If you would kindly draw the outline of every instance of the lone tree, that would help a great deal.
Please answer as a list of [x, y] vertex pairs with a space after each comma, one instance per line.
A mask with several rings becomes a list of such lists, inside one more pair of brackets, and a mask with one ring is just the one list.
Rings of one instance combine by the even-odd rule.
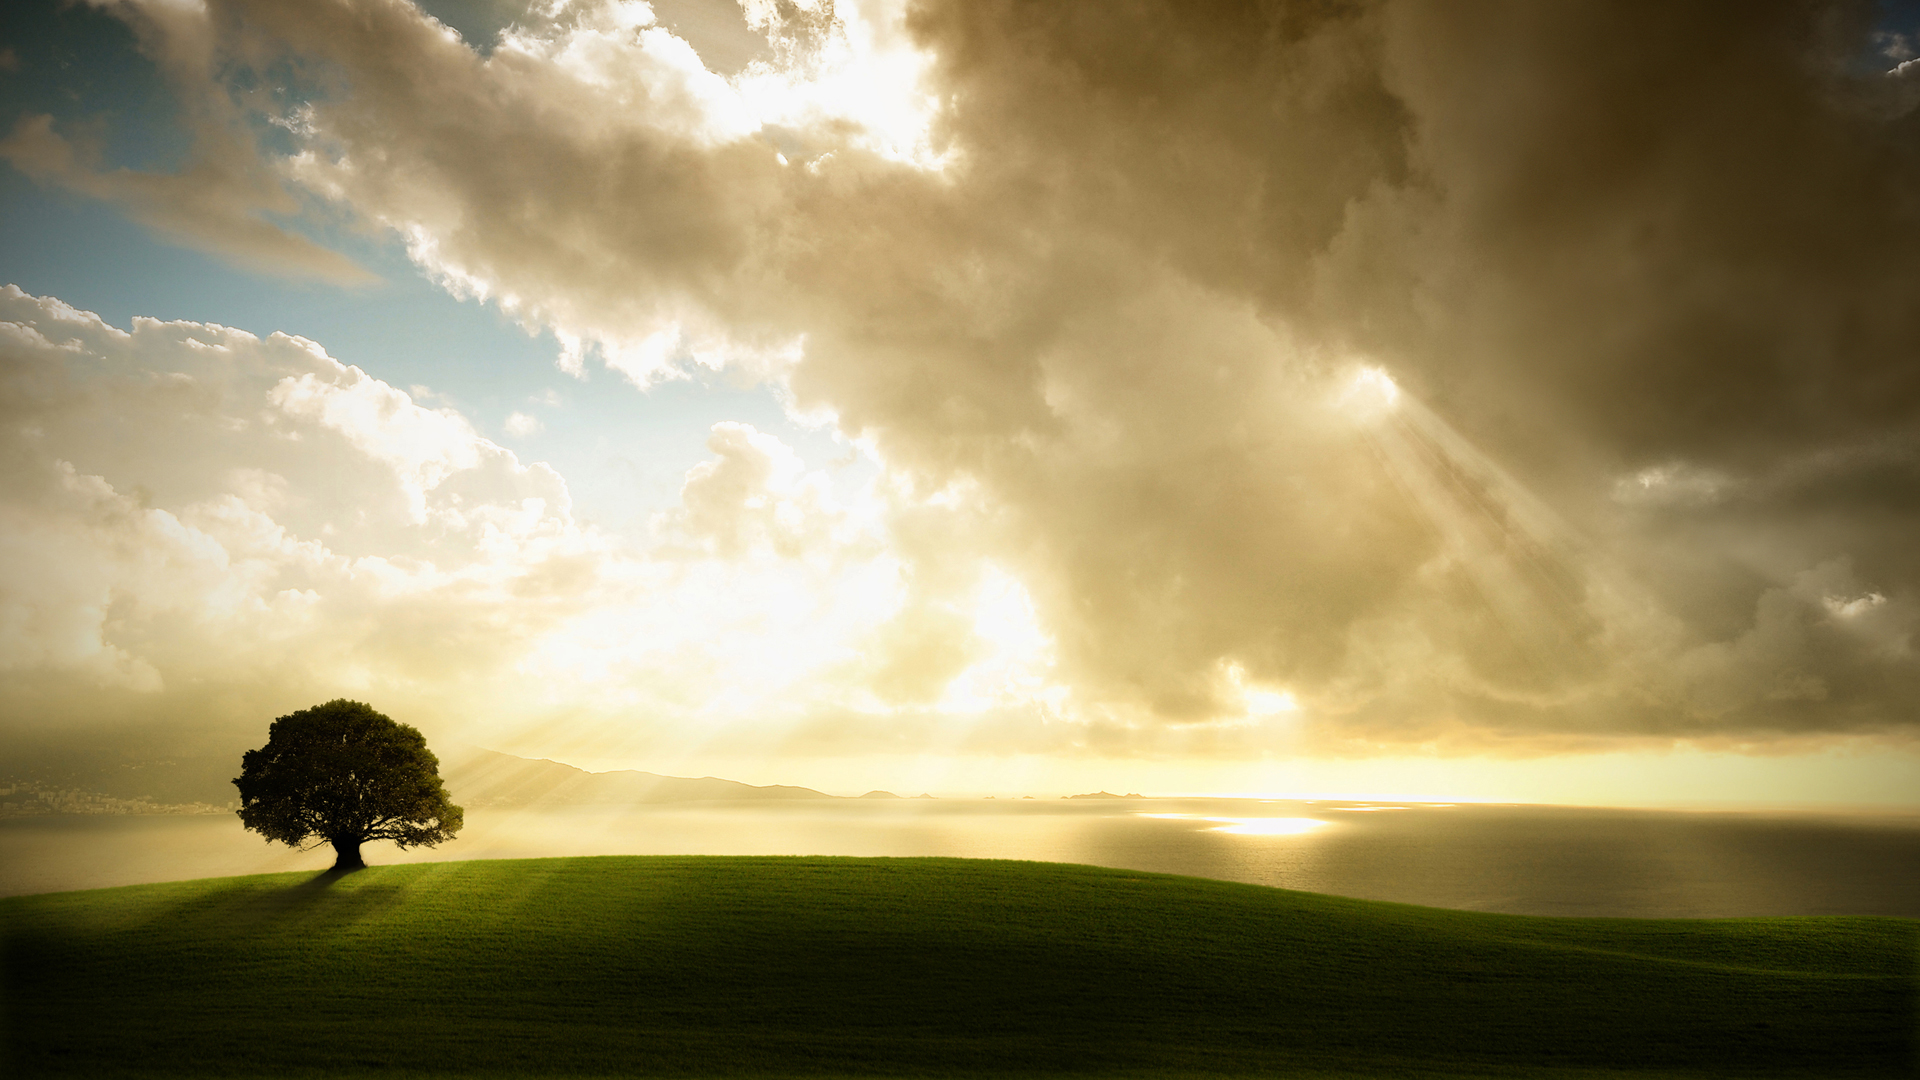
[[463, 822], [462, 808], [451, 804], [437, 772], [438, 760], [416, 728], [398, 723], [365, 704], [341, 699], [283, 716], [272, 722], [266, 746], [243, 754], [242, 775], [234, 780], [242, 801], [239, 816], [245, 828], [298, 848], [330, 843], [336, 851], [334, 870], [355, 870], [366, 866], [359, 848], [368, 841], [391, 840], [401, 848], [436, 845], [457, 833]]

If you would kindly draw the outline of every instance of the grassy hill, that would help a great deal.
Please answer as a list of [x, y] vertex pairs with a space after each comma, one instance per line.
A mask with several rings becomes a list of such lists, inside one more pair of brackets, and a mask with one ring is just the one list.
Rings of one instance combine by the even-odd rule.
[[1178, 877], [1064, 865], [937, 859], [608, 857], [384, 866], [336, 879], [284, 874], [0, 899], [7, 1075], [422, 1075], [607, 1076], [1290, 1075], [1375, 1077], [1912, 1076], [1915, 1071], [1920, 922], [1871, 918], [1685, 921], [1555, 920], [1426, 909]]

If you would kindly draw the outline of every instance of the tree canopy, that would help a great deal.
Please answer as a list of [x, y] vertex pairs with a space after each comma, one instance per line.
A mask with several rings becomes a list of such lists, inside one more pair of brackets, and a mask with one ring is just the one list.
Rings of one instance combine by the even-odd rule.
[[402, 848], [436, 845], [454, 836], [463, 824], [463, 810], [451, 803], [438, 774], [438, 760], [417, 728], [396, 722], [363, 703], [339, 699], [275, 719], [266, 746], [243, 754], [242, 775], [234, 779], [242, 802], [238, 813], [245, 828], [298, 848], [326, 841], [336, 849], [335, 870], [364, 867], [359, 847], [368, 841], [390, 840]]

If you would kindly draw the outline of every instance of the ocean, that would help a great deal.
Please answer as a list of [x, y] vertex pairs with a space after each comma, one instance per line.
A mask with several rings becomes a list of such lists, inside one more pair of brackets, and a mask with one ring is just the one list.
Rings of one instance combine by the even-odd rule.
[[[1069, 862], [1194, 876], [1429, 906], [1551, 916], [1697, 917], [1859, 914], [1920, 918], [1920, 813], [1706, 812], [1519, 805], [1315, 802], [1211, 799], [889, 800], [885, 799], [468, 810], [464, 832], [438, 848], [402, 852], [383, 842], [365, 849], [369, 863], [617, 854], [948, 856]], [[326, 868], [331, 849], [298, 852], [243, 831], [235, 816], [49, 816], [0, 820], [0, 896], [229, 875]]]

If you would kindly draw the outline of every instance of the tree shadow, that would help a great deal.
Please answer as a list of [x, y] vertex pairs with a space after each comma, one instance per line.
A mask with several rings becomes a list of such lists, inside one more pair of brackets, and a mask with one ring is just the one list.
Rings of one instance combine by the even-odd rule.
[[358, 866], [348, 867], [334, 866], [293, 887], [296, 890], [314, 891], [328, 889], [336, 883], [350, 875], [366, 870], [367, 866], [363, 864]]
[[226, 897], [218, 914], [238, 925], [285, 922], [336, 924], [355, 921], [376, 913], [398, 899], [404, 887], [397, 883], [362, 884], [354, 888], [339, 888], [347, 879], [368, 869], [368, 867], [331, 868], [289, 885], [263, 886]]

